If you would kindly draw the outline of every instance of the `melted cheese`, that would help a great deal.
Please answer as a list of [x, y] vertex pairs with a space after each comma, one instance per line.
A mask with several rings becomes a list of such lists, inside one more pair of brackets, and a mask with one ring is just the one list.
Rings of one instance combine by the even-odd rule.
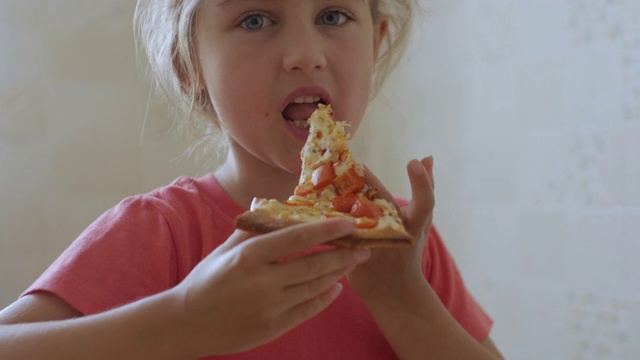
[[[260, 209], [268, 211], [279, 219], [294, 220], [304, 222], [308, 222], [317, 221], [333, 217], [342, 217], [347, 218], [357, 224], [358, 219], [350, 215], [336, 211], [327, 206], [325, 202], [317, 202], [312, 206], [287, 205], [273, 199], [254, 199], [251, 205], [251, 212]], [[383, 215], [378, 220], [377, 226], [370, 230], [377, 230], [385, 228], [394, 228], [403, 231], [404, 227], [399, 219], [396, 209], [388, 202], [382, 199], [377, 199], [374, 201], [383, 208]], [[303, 199], [307, 198], [299, 197]]]
[[301, 157], [303, 162], [301, 175], [299, 180], [299, 184], [310, 183], [313, 171], [322, 165], [332, 162], [336, 176], [339, 176], [351, 167], [355, 165], [355, 161], [347, 146], [348, 136], [346, 132], [346, 128], [350, 124], [340, 121], [334, 121], [332, 118], [332, 110], [330, 105], [324, 105], [320, 104], [318, 108], [309, 119], [310, 129], [309, 136], [301, 152]]

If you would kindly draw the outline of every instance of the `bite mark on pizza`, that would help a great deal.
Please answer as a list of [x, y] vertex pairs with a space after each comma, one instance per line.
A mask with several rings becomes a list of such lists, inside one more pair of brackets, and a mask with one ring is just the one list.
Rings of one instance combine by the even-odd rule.
[[357, 164], [348, 147], [347, 122], [333, 121], [331, 105], [319, 104], [317, 109], [308, 120], [310, 127], [309, 135], [305, 144], [301, 151], [302, 167], [299, 182], [289, 199], [283, 202], [273, 199], [254, 198], [250, 210], [240, 215], [236, 220], [236, 227], [243, 230], [259, 233], [266, 233], [299, 223], [318, 221], [334, 217], [349, 218], [357, 227], [352, 234], [347, 237], [333, 241], [333, 245], [354, 248], [391, 247], [413, 245], [413, 239], [406, 231], [395, 206], [383, 198], [378, 197], [377, 190], [366, 183], [362, 165]]

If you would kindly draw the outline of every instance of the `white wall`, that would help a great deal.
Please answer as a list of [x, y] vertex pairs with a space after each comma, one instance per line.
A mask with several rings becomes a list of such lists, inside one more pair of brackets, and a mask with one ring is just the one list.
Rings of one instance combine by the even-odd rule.
[[[418, 27], [406, 61], [384, 93], [385, 104], [378, 103], [370, 111], [373, 117], [356, 139], [363, 158], [398, 194], [409, 195], [404, 166], [410, 158], [434, 154], [437, 199], [435, 220], [460, 265], [469, 287], [495, 319], [494, 338], [510, 360], [586, 359], [638, 359], [640, 347], [640, 0], [431, 0], [422, 2], [428, 14]], [[364, 141], [362, 134], [371, 136], [371, 142]]]
[[[475, 295], [496, 320], [494, 338], [509, 359], [635, 359], [640, 351], [640, 143], [640, 0], [423, 0], [427, 14], [418, 28], [407, 59], [370, 110], [371, 117], [353, 143], [360, 157], [399, 195], [410, 196], [403, 165], [411, 158], [434, 154], [437, 189], [436, 221]], [[197, 175], [196, 166], [171, 160], [179, 156], [185, 144], [164, 133], [170, 125], [164, 106], [152, 103], [142, 145], [140, 140], [148, 91], [136, 67], [131, 30], [132, 0], [85, 2], [66, 0], [5, 0], [0, 2], [0, 299], [0, 308], [11, 302], [94, 218], [125, 196], [165, 184], [179, 174]]]
[[196, 174], [195, 167], [184, 161], [172, 161], [182, 154], [185, 145], [167, 133], [171, 124], [165, 106], [151, 102], [143, 139], [141, 137], [149, 91], [137, 66], [133, 41], [131, 21], [135, 2], [128, 0], [87, 2], [68, 0], [2, 0], [0, 4], [0, 308], [9, 304], [31, 283], [90, 222], [125, 196], [146, 191], [167, 183], [180, 174]]

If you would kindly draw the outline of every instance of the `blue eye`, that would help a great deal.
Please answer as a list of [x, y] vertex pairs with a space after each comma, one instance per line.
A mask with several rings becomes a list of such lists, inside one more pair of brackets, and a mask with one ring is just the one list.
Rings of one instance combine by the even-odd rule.
[[343, 13], [339, 11], [335, 10], [330, 10], [332, 11], [327, 11], [322, 14], [321, 13], [320, 19], [321, 23], [325, 25], [339, 26], [340, 25], [344, 24], [348, 19], [348, 17]]
[[253, 31], [258, 30], [270, 24], [271, 20], [265, 16], [260, 14], [251, 14], [246, 17], [242, 20], [241, 25], [245, 29]]

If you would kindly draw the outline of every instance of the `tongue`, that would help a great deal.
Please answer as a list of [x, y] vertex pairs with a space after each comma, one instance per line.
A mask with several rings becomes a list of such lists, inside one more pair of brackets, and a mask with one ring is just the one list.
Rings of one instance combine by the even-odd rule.
[[318, 103], [293, 103], [288, 105], [282, 113], [285, 119], [290, 120], [305, 120], [309, 118], [313, 112], [317, 109]]

